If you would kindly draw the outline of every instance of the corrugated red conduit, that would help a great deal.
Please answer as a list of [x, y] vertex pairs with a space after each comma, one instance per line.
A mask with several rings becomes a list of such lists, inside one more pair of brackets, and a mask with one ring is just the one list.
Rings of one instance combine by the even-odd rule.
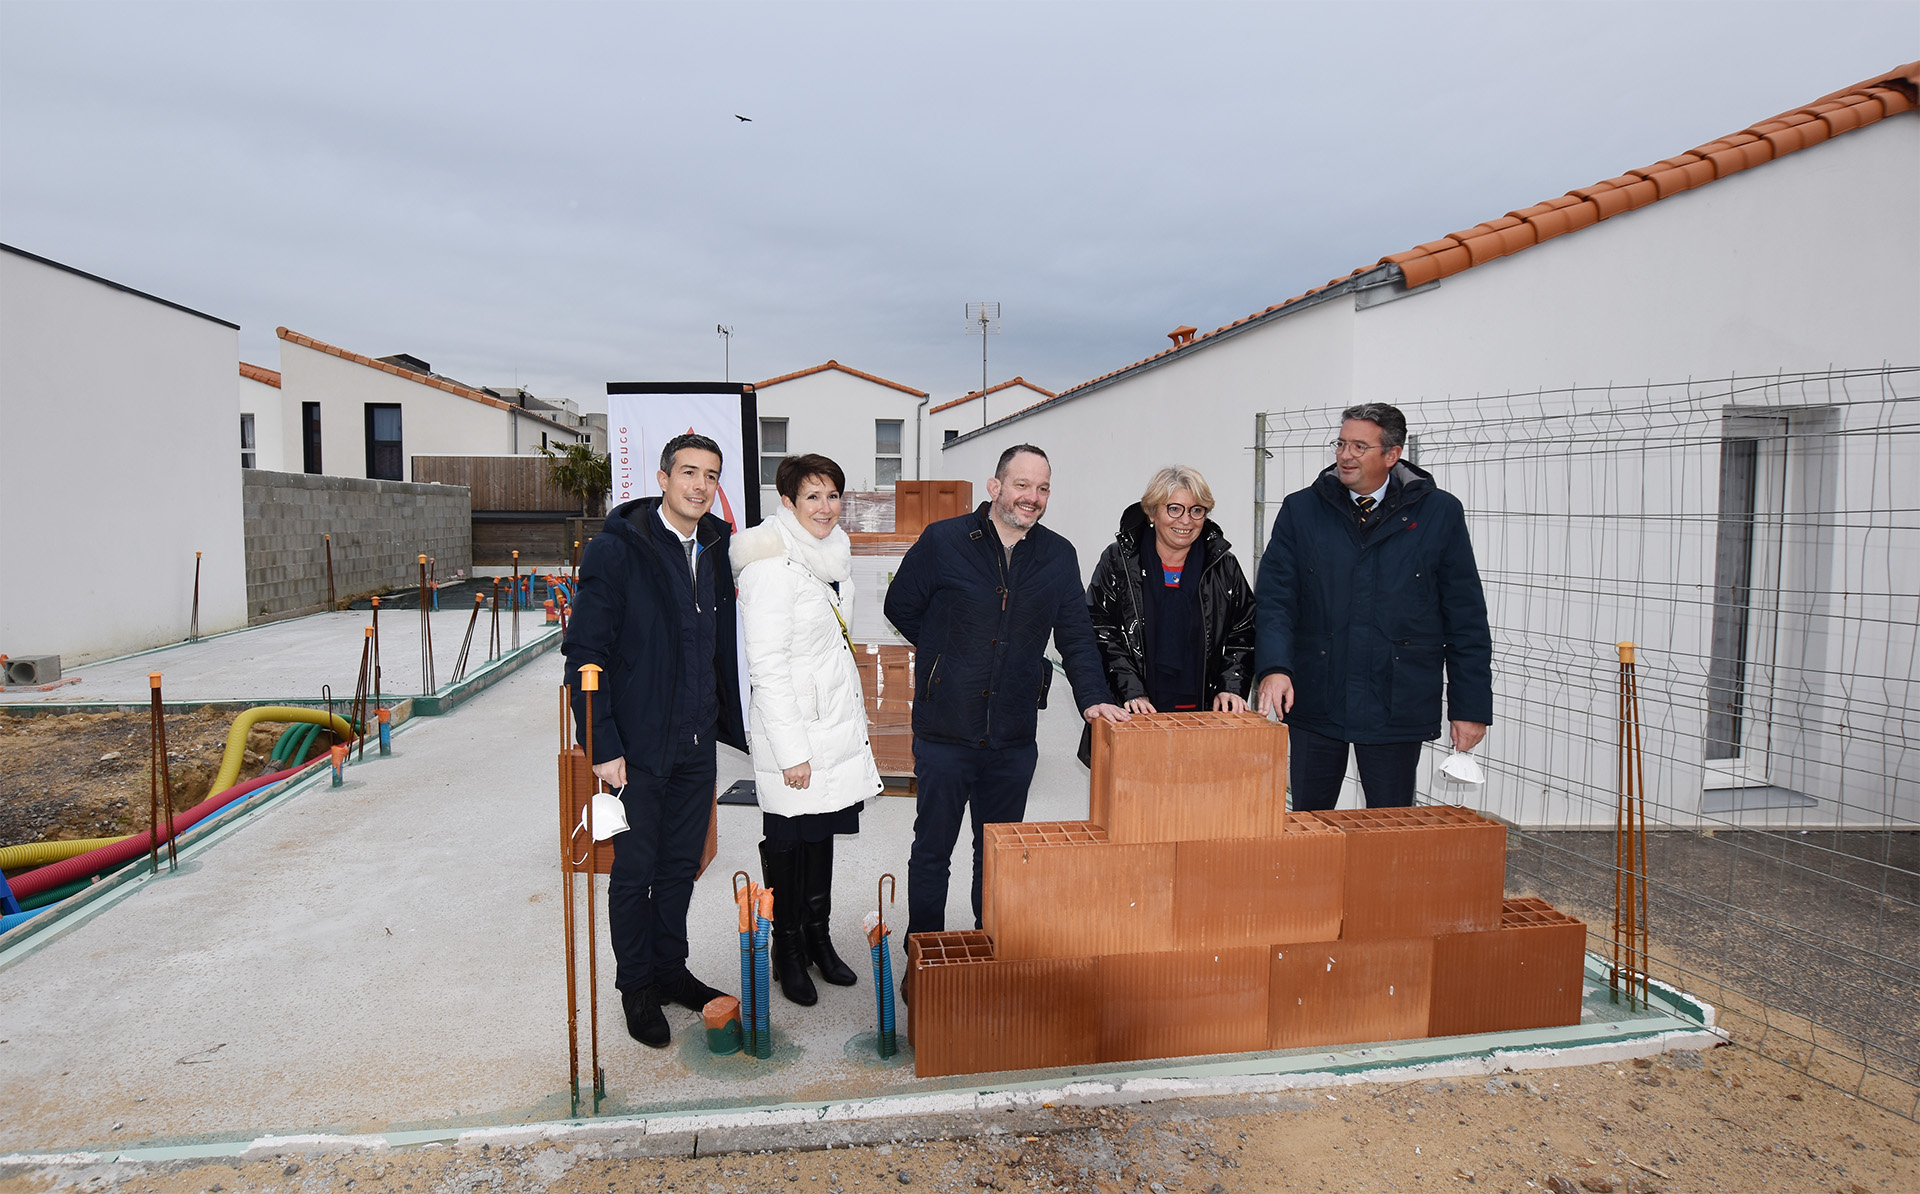
[[[149, 834], [137, 833], [131, 837], [80, 855], [30, 871], [8, 881], [16, 898], [25, 898], [87, 877], [106, 868], [124, 864], [149, 851], [151, 839]], [[217, 793], [172, 819], [171, 833], [160, 836], [161, 844], [251, 792], [291, 778], [311, 764], [260, 776]]]

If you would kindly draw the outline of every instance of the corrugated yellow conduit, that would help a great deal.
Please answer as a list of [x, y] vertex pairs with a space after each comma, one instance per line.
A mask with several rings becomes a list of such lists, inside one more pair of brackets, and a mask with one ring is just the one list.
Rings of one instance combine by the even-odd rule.
[[[236, 783], [245, 756], [247, 737], [256, 723], [307, 723], [331, 730], [345, 740], [353, 738], [353, 730], [345, 719], [322, 711], [297, 707], [263, 706], [244, 711], [236, 718], [230, 731], [220, 770], [208, 792], [209, 796], [225, 791]], [[0, 871], [10, 875], [20, 870], [52, 864], [121, 841], [123, 836], [34, 843], [0, 847]]]

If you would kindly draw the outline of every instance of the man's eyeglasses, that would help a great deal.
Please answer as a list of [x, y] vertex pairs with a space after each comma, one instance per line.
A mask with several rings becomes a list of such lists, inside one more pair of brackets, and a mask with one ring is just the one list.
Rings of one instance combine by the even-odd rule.
[[1342, 439], [1336, 439], [1330, 444], [1336, 455], [1343, 455], [1351, 452], [1356, 455], [1364, 456], [1367, 452], [1375, 450], [1386, 450], [1383, 446], [1354, 441], [1349, 441]]
[[1203, 505], [1196, 505], [1188, 506], [1176, 503], [1169, 503], [1163, 508], [1170, 519], [1178, 520], [1189, 516], [1196, 521], [1204, 520], [1210, 512], [1210, 508]]

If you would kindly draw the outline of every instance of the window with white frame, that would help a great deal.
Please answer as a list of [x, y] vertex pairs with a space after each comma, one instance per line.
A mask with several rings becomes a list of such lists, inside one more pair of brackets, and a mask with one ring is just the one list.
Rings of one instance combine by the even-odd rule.
[[903, 420], [882, 420], [876, 420], [876, 449], [875, 484], [878, 489], [891, 489], [901, 476], [901, 458], [903, 431]]
[[759, 422], [760, 454], [760, 485], [771, 486], [776, 485], [776, 475], [779, 463], [788, 453], [788, 420], [784, 418], [761, 418]]
[[241, 465], [243, 469], [251, 469], [256, 467], [256, 434], [255, 415], [251, 413], [242, 413], [240, 417], [241, 423]]

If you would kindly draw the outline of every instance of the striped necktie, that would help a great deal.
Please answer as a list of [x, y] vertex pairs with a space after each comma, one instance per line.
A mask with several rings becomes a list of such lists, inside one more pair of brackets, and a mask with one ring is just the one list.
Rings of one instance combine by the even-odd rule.
[[1376, 504], [1376, 499], [1368, 494], [1367, 496], [1359, 496], [1355, 498], [1355, 504], [1359, 511], [1361, 523], [1365, 523], [1369, 515]]

